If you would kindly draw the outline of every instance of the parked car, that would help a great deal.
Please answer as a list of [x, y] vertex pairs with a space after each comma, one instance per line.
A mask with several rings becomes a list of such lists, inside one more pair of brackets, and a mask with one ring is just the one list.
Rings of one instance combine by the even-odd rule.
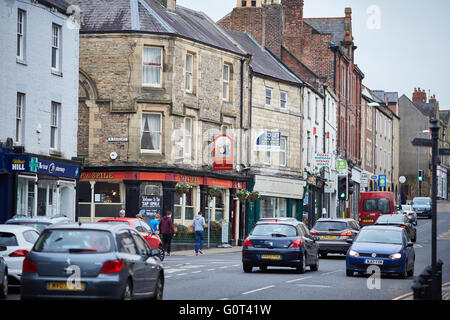
[[320, 237], [319, 243], [319, 252], [322, 257], [326, 257], [328, 253], [336, 253], [345, 254], [350, 246], [350, 244], [345, 240], [357, 237], [356, 236], [360, 230], [358, 223], [353, 219], [340, 219], [320, 218], [315, 224], [311, 231], [310, 230], [311, 235]]
[[242, 254], [243, 270], [247, 273], [252, 272], [252, 268], [258, 266], [262, 272], [269, 266], [288, 267], [295, 267], [299, 273], [304, 273], [308, 265], [312, 271], [317, 271], [319, 267], [319, 247], [318, 243], [319, 237], [311, 235], [307, 227], [301, 222], [293, 218], [268, 218], [259, 220], [244, 242]]
[[75, 224], [51, 226], [45, 229], [28, 255], [23, 262], [23, 271], [21, 293], [21, 299], [122, 299], [126, 300], [147, 298], [162, 299], [164, 286], [164, 272], [158, 250], [152, 250], [143, 237], [134, 228], [124, 224], [91, 223], [87, 224]]
[[415, 226], [417, 225], [417, 215], [415, 211], [413, 209], [411, 205], [402, 205], [401, 208], [401, 213], [405, 215], [411, 223]]
[[6, 224], [24, 225], [35, 228], [41, 233], [46, 227], [50, 225], [62, 223], [62, 224], [75, 223], [67, 217], [62, 215], [56, 216], [16, 216], [6, 221]]
[[162, 242], [159, 236], [144, 220], [137, 218], [131, 218], [126, 217], [122, 218], [106, 218], [100, 220], [97, 222], [104, 223], [127, 224], [134, 228], [142, 235], [149, 245], [150, 245], [151, 249], [157, 249], [161, 252], [159, 256], [161, 261], [163, 261], [165, 257], [165, 253], [163, 247]]
[[405, 229], [407, 232], [408, 237], [412, 242], [416, 242], [417, 236], [417, 231], [415, 227], [411, 224], [406, 216], [402, 214], [398, 214], [394, 215], [390, 215], [380, 216], [376, 222], [375, 225], [385, 225], [398, 226]]
[[25, 257], [29, 252], [38, 238], [40, 233], [34, 228], [26, 226], [16, 225], [4, 224], [0, 226], [0, 246], [6, 247], [6, 250], [0, 251], [0, 255], [5, 259], [8, 269], [8, 285], [16, 287], [20, 285], [22, 270], [22, 263]]
[[378, 225], [364, 227], [352, 244], [346, 256], [346, 276], [352, 276], [354, 272], [363, 273], [367, 272], [368, 266], [378, 266], [381, 273], [390, 274], [399, 274], [403, 278], [414, 275], [415, 253], [412, 242], [410, 242], [405, 229], [394, 226], [386, 226]]
[[[8, 270], [6, 262], [2, 256], [0, 256], [0, 299], [6, 299], [8, 294]], [[2, 251], [6, 251], [8, 247], [4, 246], [0, 246], [0, 252]]]
[[412, 202], [412, 205], [411, 203], [413, 209], [416, 213], [418, 217], [422, 217], [425, 216], [429, 219], [433, 218], [432, 217], [432, 202], [431, 198], [427, 197], [415, 197]]
[[396, 214], [396, 209], [394, 201], [394, 197], [393, 193], [389, 192], [365, 192], [361, 193], [359, 209], [359, 226], [373, 225], [377, 220], [380, 215], [391, 214]]

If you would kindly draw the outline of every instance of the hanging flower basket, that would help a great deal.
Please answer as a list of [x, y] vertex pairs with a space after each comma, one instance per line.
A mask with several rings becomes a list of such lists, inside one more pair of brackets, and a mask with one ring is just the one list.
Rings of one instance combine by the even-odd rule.
[[180, 194], [184, 194], [189, 192], [192, 188], [192, 186], [186, 183], [177, 183], [175, 187], [177, 193]]
[[239, 190], [236, 194], [239, 200], [241, 201], [245, 201], [249, 198], [250, 194], [250, 192], [244, 189], [240, 189], [242, 190]]
[[211, 188], [208, 190], [208, 194], [212, 197], [220, 197], [221, 195], [221, 190], [219, 188], [213, 187], [215, 188]]
[[260, 194], [259, 193], [254, 191], [255, 192], [251, 192], [249, 196], [249, 199], [253, 201], [258, 200], [260, 198]]

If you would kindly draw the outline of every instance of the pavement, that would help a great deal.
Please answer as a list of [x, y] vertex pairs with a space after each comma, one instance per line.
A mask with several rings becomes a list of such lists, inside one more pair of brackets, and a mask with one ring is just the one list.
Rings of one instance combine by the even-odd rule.
[[[446, 282], [448, 283], [442, 284], [442, 300], [450, 300], [450, 282]], [[395, 300], [414, 300], [413, 294], [412, 292], [394, 299]]]

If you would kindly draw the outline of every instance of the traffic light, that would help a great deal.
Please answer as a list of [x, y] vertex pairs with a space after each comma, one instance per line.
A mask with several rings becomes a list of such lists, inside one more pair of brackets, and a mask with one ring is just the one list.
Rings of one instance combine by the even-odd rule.
[[348, 199], [348, 176], [346, 175], [338, 175], [338, 196], [339, 200], [344, 201]]
[[421, 183], [423, 180], [423, 171], [424, 170], [420, 169], [418, 171], [418, 179]]
[[354, 192], [354, 182], [351, 178], [350, 176], [348, 179], [348, 195], [352, 195]]

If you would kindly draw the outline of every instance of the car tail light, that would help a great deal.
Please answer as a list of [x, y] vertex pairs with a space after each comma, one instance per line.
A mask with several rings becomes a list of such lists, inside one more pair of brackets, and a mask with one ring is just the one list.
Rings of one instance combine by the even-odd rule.
[[304, 239], [298, 239], [296, 240], [288, 247], [293, 248], [297, 248], [302, 246], [303, 240]]
[[253, 247], [253, 245], [249, 239], [250, 238], [246, 238], [244, 241], [244, 246], [249, 247]]
[[316, 231], [310, 231], [311, 235], [317, 236], [318, 234], [318, 232]]
[[407, 227], [403, 225], [399, 227], [406, 229], [405, 228]]
[[124, 265], [124, 261], [122, 260], [111, 260], [104, 263], [100, 272], [102, 274], [110, 274], [117, 273], [121, 271]]
[[350, 231], [344, 231], [340, 233], [340, 236], [351, 236], [354, 234]]
[[34, 261], [28, 258], [25, 258], [23, 262], [22, 268], [22, 272], [34, 273], [38, 272], [37, 271]]
[[21, 249], [17, 250], [9, 254], [9, 257], [25, 257], [29, 252], [29, 251], [24, 249]]

